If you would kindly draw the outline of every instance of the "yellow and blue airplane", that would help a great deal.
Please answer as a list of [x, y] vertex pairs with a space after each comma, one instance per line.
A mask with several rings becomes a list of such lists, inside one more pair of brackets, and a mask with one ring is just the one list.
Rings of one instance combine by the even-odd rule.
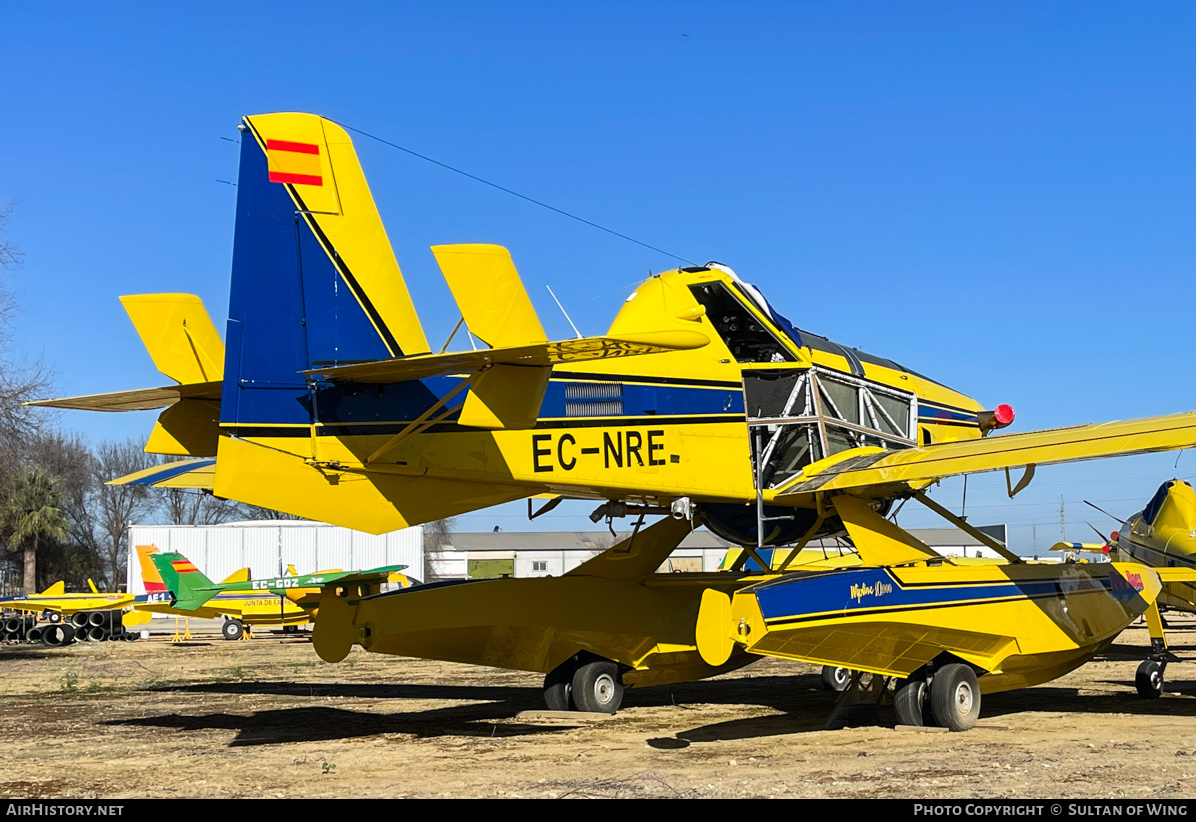
[[[346, 129], [314, 114], [282, 113], [243, 117], [229, 315], [224, 342], [197, 297], [176, 293], [121, 298], [158, 369], [173, 382], [163, 387], [41, 402], [52, 407], [111, 411], [162, 408], [146, 450], [193, 459], [140, 471], [116, 482], [207, 489], [220, 496], [376, 534], [540, 494], [595, 500], [599, 516], [664, 514], [667, 518], [559, 579], [489, 581], [363, 596], [350, 585], [327, 590], [313, 638], [324, 659], [341, 659], [355, 643], [373, 650], [544, 672], [548, 704], [614, 710], [624, 688], [698, 678], [750, 660], [752, 647], [736, 644], [722, 664], [708, 663], [697, 647], [695, 629], [704, 590], [729, 597], [757, 581], [738, 563], [718, 577], [686, 574], [658, 580], [655, 570], [690, 529], [703, 523], [757, 560], [763, 547], [795, 544], [794, 557], [814, 537], [848, 532], [868, 567], [925, 563], [931, 579], [951, 565], [907, 535], [861, 547], [856, 535], [884, 532], [894, 502], [912, 497], [973, 535], [975, 530], [925, 495], [926, 488], [947, 476], [1004, 470], [1011, 495], [1025, 487], [1041, 465], [1189, 447], [1196, 443], [1196, 413], [1001, 435], [1015, 415], [1008, 405], [989, 406], [904, 366], [796, 327], [729, 267], [716, 263], [667, 271], [636, 286], [603, 336], [549, 341], [506, 249], [491, 244], [443, 245], [432, 248], [470, 334], [486, 347], [464, 352], [429, 345]], [[1014, 568], [1021, 557], [987, 538]]]
[[[203, 604], [187, 608], [177, 607], [173, 596], [151, 558], [159, 550], [154, 546], [137, 546], [136, 550], [146, 592], [145, 601], [136, 605], [137, 610], [141, 611], [207, 619], [226, 619], [220, 630], [226, 640], [238, 640], [248, 635], [246, 629], [261, 626], [283, 626], [284, 632], [312, 622], [313, 612], [296, 604], [286, 597], [267, 592], [230, 590], [217, 593]], [[244, 567], [226, 578], [223, 583], [243, 582], [250, 579], [250, 570]]]
[[[1196, 492], [1188, 482], [1177, 478], [1163, 482], [1142, 511], [1136, 512], [1123, 521], [1119, 530], [1111, 533], [1107, 548], [1123, 561], [1133, 561], [1161, 568], [1181, 568], [1196, 569]], [[1160, 605], [1167, 608], [1196, 613], [1196, 585], [1185, 582], [1174, 582], [1165, 586], [1159, 598]]]
[[[0, 598], [0, 608], [36, 614], [43, 622], [60, 623], [79, 613], [99, 611], [128, 611], [143, 602], [145, 598], [126, 593], [100, 593], [94, 583], [88, 579], [89, 592], [67, 593], [63, 581], [56, 582], [40, 593], [20, 595]], [[146, 621], [133, 613], [125, 613], [124, 624], [128, 625], [139, 624]]]

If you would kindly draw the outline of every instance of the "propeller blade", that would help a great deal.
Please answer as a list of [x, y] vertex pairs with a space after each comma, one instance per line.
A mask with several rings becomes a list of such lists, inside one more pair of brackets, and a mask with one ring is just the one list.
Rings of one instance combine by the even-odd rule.
[[1110, 539], [1099, 531], [1098, 529], [1089, 522], [1085, 521], [1085, 524], [1093, 530], [1102, 540], [1106, 545], [1110, 545]]
[[1084, 503], [1120, 523], [1125, 521], [1121, 518], [1116, 516], [1106, 511], [1088, 500], [1083, 500]]

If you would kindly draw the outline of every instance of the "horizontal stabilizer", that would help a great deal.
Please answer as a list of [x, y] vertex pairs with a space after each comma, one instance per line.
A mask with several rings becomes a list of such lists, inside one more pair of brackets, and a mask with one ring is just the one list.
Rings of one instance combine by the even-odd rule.
[[811, 492], [864, 488], [860, 493], [867, 496], [888, 496], [901, 486], [931, 481], [950, 476], [1013, 468], [1188, 448], [1196, 445], [1196, 411], [1157, 417], [1079, 426], [959, 441], [889, 452], [870, 451], [857, 457], [845, 458], [810, 475], [802, 473], [777, 492], [776, 503], [784, 503]]
[[112, 412], [149, 410], [168, 407], [183, 399], [192, 398], [210, 400], [219, 400], [221, 396], [221, 383], [217, 381], [192, 384], [114, 392], [65, 398], [30, 401], [24, 405], [75, 410], [106, 411]]
[[540, 344], [397, 358], [373, 362], [310, 370], [304, 373], [323, 377], [332, 381], [383, 384], [397, 383], [448, 374], [473, 372], [496, 364], [532, 366], [547, 366], [604, 359], [610, 359], [700, 348], [709, 343], [709, 338], [701, 332], [686, 330], [668, 330], [630, 334], [622, 334], [618, 337], [593, 337]]
[[109, 481], [107, 485], [127, 485], [179, 489], [195, 489], [212, 490], [214, 481], [216, 464], [216, 459], [200, 459], [168, 462]]
[[1057, 542], [1051, 546], [1048, 550], [1054, 552], [1090, 553], [1095, 554], [1107, 554], [1109, 547], [1106, 543]]

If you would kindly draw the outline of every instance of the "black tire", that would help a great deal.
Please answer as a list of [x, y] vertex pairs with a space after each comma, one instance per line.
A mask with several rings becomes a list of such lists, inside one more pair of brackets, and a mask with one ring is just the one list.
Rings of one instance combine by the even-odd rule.
[[565, 711], [578, 710], [571, 699], [572, 681], [574, 670], [574, 665], [571, 659], [554, 669], [546, 675], [543, 688], [544, 700], [548, 710], [557, 711]]
[[230, 619], [224, 622], [221, 629], [222, 635], [225, 640], [240, 640], [245, 630], [243, 623], [240, 620]]
[[899, 725], [922, 727], [932, 725], [932, 717], [928, 716], [928, 695], [929, 689], [924, 678], [901, 679], [896, 683], [894, 695], [894, 705]]
[[618, 666], [614, 662], [607, 660], [597, 660], [580, 665], [572, 677], [571, 688], [571, 698], [578, 711], [615, 714], [620, 706], [624, 691]]
[[977, 678], [970, 666], [954, 662], [936, 670], [930, 685], [930, 696], [931, 712], [936, 724], [954, 731], [964, 731], [973, 727], [979, 715], [981, 696]]
[[841, 692], [845, 690], [850, 682], [852, 674], [851, 670], [847, 668], [827, 665], [822, 667], [821, 674], [821, 678], [822, 686], [825, 690], [833, 692]]
[[63, 622], [63, 616], [61, 612], [50, 611], [45, 616], [46, 621], [52, 624], [57, 624]]
[[1139, 696], [1146, 699], [1155, 699], [1162, 696], [1164, 680], [1162, 666], [1157, 662], [1150, 660], [1146, 660], [1139, 665], [1135, 677], [1135, 683]]

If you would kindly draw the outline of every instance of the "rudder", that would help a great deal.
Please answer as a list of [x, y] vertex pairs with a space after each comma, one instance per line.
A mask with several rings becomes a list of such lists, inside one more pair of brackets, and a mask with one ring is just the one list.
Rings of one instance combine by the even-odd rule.
[[337, 124], [312, 114], [282, 113], [244, 117], [225, 370], [228, 377], [221, 412], [222, 423], [309, 423], [312, 415], [302, 399], [308, 388], [301, 372], [316, 366], [376, 360], [428, 352], [428, 345], [348, 134]]

